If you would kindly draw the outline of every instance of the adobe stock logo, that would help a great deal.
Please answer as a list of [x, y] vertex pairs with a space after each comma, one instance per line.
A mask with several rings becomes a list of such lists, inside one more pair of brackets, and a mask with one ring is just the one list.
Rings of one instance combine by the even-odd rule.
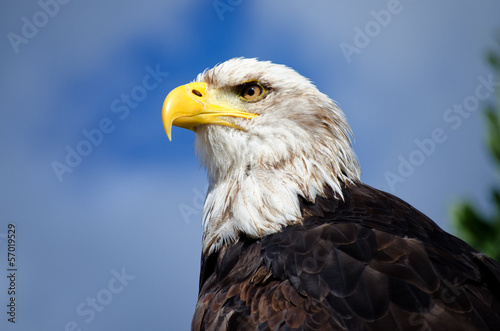
[[[203, 210], [205, 198], [205, 194], [203, 194], [201, 189], [196, 188], [191, 189], [194, 194], [190, 205], [182, 203], [178, 206], [181, 213], [183, 219], [186, 224], [191, 224], [191, 216], [195, 216], [196, 218], [201, 217]], [[207, 193], [208, 186], [203, 190]]]
[[231, 12], [233, 11], [235, 7], [239, 6], [244, 1], [242, 0], [224, 0], [226, 1], [220, 0], [214, 0], [212, 3], [217, 14], [221, 22], [224, 21], [224, 16], [226, 12]]
[[[84, 137], [72, 146], [68, 145], [65, 147], [66, 155], [61, 162], [55, 160], [50, 164], [59, 182], [63, 182], [65, 174], [73, 172], [75, 168], [82, 164], [83, 160], [91, 154], [96, 148], [102, 144], [106, 136], [113, 132], [116, 128], [116, 124], [118, 120], [123, 121], [128, 118], [132, 110], [137, 109], [141, 102], [145, 100], [151, 91], [157, 88], [170, 73], [161, 71], [159, 63], [155, 68], [148, 66], [144, 70], [148, 73], [142, 78], [141, 83], [131, 88], [129, 93], [123, 93], [112, 101], [110, 105], [110, 111], [114, 114], [111, 116], [107, 116], [100, 119], [96, 127], [89, 129], [85, 129], [80, 132]], [[113, 121], [112, 116], [116, 117]]]
[[[136, 275], [127, 274], [124, 266], [119, 273], [116, 269], [110, 270], [113, 277], [109, 279], [107, 286], [98, 291], [95, 296], [91, 297], [89, 296], [76, 307], [76, 314], [82, 318], [87, 325], [93, 322], [97, 316], [97, 314], [103, 312], [106, 306], [109, 306], [117, 295], [123, 292], [125, 288], [129, 285], [129, 282], [135, 279]], [[82, 331], [81, 327], [75, 320], [66, 322], [64, 330], [67, 331]]]
[[20, 34], [13, 32], [7, 33], [7, 37], [16, 55], [19, 51], [20, 44], [28, 44], [29, 41], [37, 36], [40, 29], [46, 26], [50, 20], [56, 16], [59, 12], [61, 5], [65, 5], [71, 1], [69, 0], [39, 0], [37, 3], [41, 10], [38, 11], [33, 14], [30, 19], [24, 15], [21, 19], [22, 23]]
[[387, 171], [383, 174], [392, 193], [396, 192], [396, 184], [402, 183], [416, 171], [418, 167], [422, 166], [428, 158], [432, 156], [439, 148], [440, 145], [447, 141], [452, 132], [457, 130], [462, 127], [464, 121], [471, 117], [479, 108], [480, 102], [486, 100], [492, 96], [495, 90], [500, 84], [499, 82], [494, 80], [494, 75], [490, 73], [487, 77], [481, 75], [477, 77], [478, 83], [475, 87], [473, 92], [462, 99], [462, 101], [454, 104], [443, 112], [442, 117], [443, 121], [446, 125], [435, 127], [431, 132], [429, 136], [422, 139], [414, 139], [415, 148], [405, 155], [400, 154], [398, 157], [398, 165], [395, 172]]
[[354, 30], [355, 34], [353, 38], [353, 43], [351, 44], [344, 41], [339, 44], [340, 49], [346, 59], [347, 63], [351, 63], [353, 54], [358, 54], [370, 44], [374, 38], [380, 35], [383, 29], [387, 28], [390, 23], [391, 23], [394, 16], [400, 14], [403, 10], [403, 6], [399, 0], [390, 0], [387, 4], [386, 9], [382, 9], [378, 11], [372, 10], [371, 9], [370, 14], [373, 19], [369, 21], [361, 28], [355, 25]]

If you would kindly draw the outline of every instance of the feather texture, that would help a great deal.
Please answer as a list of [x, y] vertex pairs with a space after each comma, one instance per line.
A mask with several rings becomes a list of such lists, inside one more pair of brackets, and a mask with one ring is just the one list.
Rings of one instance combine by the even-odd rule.
[[328, 197], [318, 197], [316, 203], [303, 203], [301, 209], [305, 215], [302, 224], [289, 226], [276, 233], [257, 240], [243, 236], [234, 244], [203, 258], [199, 298], [192, 326], [193, 330], [441, 330], [498, 330], [500, 323], [500, 265], [460, 240], [445, 232], [424, 215], [400, 199], [363, 184], [358, 184], [343, 187], [344, 200], [335, 199], [332, 189]]

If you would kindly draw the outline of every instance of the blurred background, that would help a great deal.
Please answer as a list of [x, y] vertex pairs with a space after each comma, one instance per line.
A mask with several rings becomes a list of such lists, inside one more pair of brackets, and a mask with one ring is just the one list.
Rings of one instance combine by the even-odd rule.
[[[1, 15], [0, 136], [0, 330], [188, 330], [197, 298], [201, 240], [201, 210], [207, 186], [204, 170], [199, 167], [193, 151], [194, 133], [174, 127], [172, 143], [168, 141], [161, 122], [161, 106], [168, 91], [195, 78], [198, 73], [232, 57], [254, 57], [288, 65], [313, 81], [319, 89], [337, 101], [351, 123], [365, 183], [403, 198], [451, 232], [449, 209], [455, 201], [466, 198], [488, 210], [488, 188], [495, 179], [494, 166], [484, 145], [484, 120], [481, 103], [490, 98], [498, 78], [485, 62], [485, 50], [497, 47], [499, 1], [375, 1], [356, 2], [233, 0], [199, 1], [115, 1], [26, 0], [4, 3]], [[9, 223], [16, 227], [16, 324], [8, 322], [9, 284], [7, 259]]]

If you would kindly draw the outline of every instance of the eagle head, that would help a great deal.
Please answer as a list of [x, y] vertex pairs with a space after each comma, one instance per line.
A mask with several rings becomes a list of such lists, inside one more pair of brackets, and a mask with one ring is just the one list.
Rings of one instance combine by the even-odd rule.
[[169, 93], [163, 105], [163, 124], [170, 140], [172, 125], [193, 130], [196, 134], [196, 152], [208, 173], [209, 187], [203, 213], [204, 235], [204, 251], [212, 252], [237, 239], [242, 235], [257, 238], [279, 231], [285, 226], [301, 222], [300, 198], [314, 202], [317, 195], [325, 195], [325, 190], [330, 189], [342, 198], [341, 187], [359, 181], [360, 172], [358, 162], [351, 145], [351, 131], [343, 113], [329, 97], [321, 92], [307, 79], [288, 67], [266, 61], [244, 58], [234, 58], [201, 73], [194, 82], [180, 86]]

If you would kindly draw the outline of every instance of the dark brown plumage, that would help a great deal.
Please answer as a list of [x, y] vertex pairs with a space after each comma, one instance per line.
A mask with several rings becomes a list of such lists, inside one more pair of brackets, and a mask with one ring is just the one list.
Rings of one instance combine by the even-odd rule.
[[475, 250], [459, 239], [445, 232], [423, 214], [398, 198], [365, 185], [360, 183], [343, 187], [344, 200], [334, 196], [333, 190], [327, 197], [317, 197], [314, 204], [301, 199], [301, 210], [304, 217], [303, 225], [290, 225], [279, 232], [257, 240], [243, 236], [234, 244], [225, 246], [220, 250], [202, 258], [199, 299], [192, 323], [192, 330], [500, 330], [500, 264]]

